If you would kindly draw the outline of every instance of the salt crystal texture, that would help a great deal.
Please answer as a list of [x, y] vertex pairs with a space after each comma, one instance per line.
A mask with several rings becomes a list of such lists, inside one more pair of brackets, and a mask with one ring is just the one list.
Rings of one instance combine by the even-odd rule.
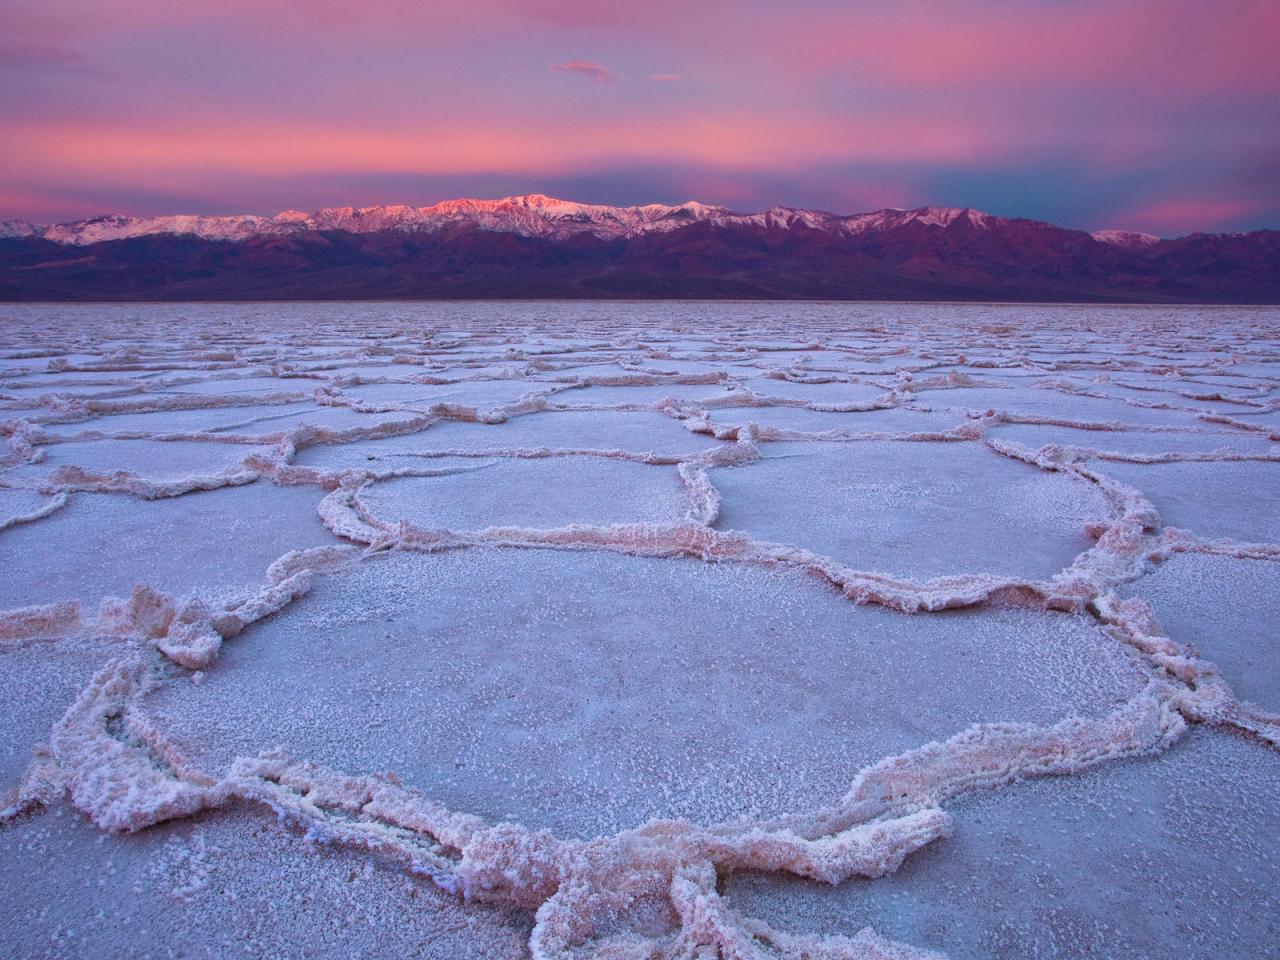
[[1280, 315], [1273, 309], [821, 304], [573, 304], [8, 306], [0, 327], [0, 693], [7, 723], [0, 758], [0, 927], [14, 955], [79, 958], [123, 955], [693, 958], [1160, 957], [1279, 956], [1280, 719], [1275, 599], [1280, 558]]

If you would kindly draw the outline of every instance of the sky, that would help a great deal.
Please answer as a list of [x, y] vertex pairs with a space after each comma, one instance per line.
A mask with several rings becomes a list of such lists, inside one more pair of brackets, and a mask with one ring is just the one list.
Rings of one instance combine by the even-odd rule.
[[749, 211], [780, 204], [849, 213], [938, 203], [1045, 220], [1069, 227], [1140, 229], [1161, 235], [1280, 227], [1280, 3], [1275, 0], [732, 0], [0, 0], [0, 217], [47, 223], [100, 214], [237, 213], [542, 193], [583, 202], [627, 204], [695, 199]]

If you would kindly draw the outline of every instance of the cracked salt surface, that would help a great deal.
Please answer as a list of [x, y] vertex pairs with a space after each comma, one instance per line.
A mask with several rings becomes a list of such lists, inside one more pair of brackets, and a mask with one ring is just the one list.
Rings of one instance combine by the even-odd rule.
[[[228, 648], [198, 688], [165, 687], [142, 706], [208, 770], [219, 770], [238, 755], [274, 745], [350, 773], [391, 769], [448, 806], [585, 838], [668, 815], [708, 822], [783, 814], [838, 800], [861, 767], [978, 722], [1011, 720], [1045, 724], [1072, 715], [1101, 716], [1143, 689], [1145, 674], [1123, 648], [1102, 642], [1097, 627], [1082, 617], [1022, 610], [961, 611], [922, 620], [880, 608], [853, 606], [801, 572], [581, 552], [467, 550], [436, 556], [400, 553], [331, 577], [295, 606], [248, 630]], [[964, 685], [939, 683], [938, 666], [944, 663], [973, 677]]]
[[816, 434], [832, 433], [846, 435], [881, 432], [895, 428], [894, 432], [913, 432], [946, 431], [964, 420], [961, 416], [953, 415], [930, 416], [916, 411], [894, 411], [890, 414], [877, 411], [829, 411], [790, 406], [752, 406], [711, 410], [711, 420], [717, 427], [740, 426], [750, 423], [762, 428]]
[[4, 736], [0, 741], [0, 789], [6, 790], [18, 784], [36, 749], [47, 740], [49, 730], [65, 712], [67, 706], [108, 660], [130, 653], [128, 641], [119, 639], [66, 637], [58, 639], [9, 640], [0, 644], [0, 702], [5, 703]]
[[611, 454], [637, 460], [672, 463], [717, 445], [711, 437], [692, 433], [670, 417], [651, 411], [618, 411], [605, 410], [532, 413], [496, 424], [453, 419], [434, 422], [433, 428], [423, 432], [337, 444], [324, 443], [301, 450], [294, 463], [337, 471], [356, 469], [378, 470], [405, 466], [405, 461], [417, 457], [435, 457], [451, 453], [477, 456], [552, 453], [562, 454], [585, 453]]
[[432, 406], [443, 403], [468, 405], [483, 410], [499, 408], [516, 402], [528, 393], [551, 393], [557, 385], [550, 383], [545, 385], [530, 383], [520, 379], [507, 380], [482, 380], [460, 381], [441, 384], [397, 383], [379, 383], [357, 384], [341, 387], [341, 395], [369, 405], [384, 405], [405, 408], [429, 410]]
[[973, 443], [898, 443], [873, 441], [861, 443], [780, 442], [768, 445], [757, 462], [714, 471], [711, 478], [721, 496], [720, 528], [742, 531], [759, 540], [795, 544], [851, 566], [921, 579], [965, 571], [1037, 578], [1055, 575], [1090, 545], [1083, 532], [1090, 521], [1107, 519], [1108, 505], [1093, 484], [1066, 474], [1048, 475]]
[[1280, 853], [1275, 840], [1280, 834], [1280, 769], [1271, 750], [1224, 734], [1196, 731], [1181, 747], [1160, 756], [1118, 763], [1073, 777], [1048, 779], [973, 796], [951, 806], [958, 828], [955, 836], [920, 853], [889, 878], [833, 888], [760, 874], [740, 874], [728, 881], [726, 892], [730, 904], [793, 932], [853, 932], [870, 923], [885, 934], [961, 958], [1079, 957], [1084, 958], [1208, 958], [1273, 955], [1280, 933]]
[[1236, 540], [1269, 543], [1280, 542], [1280, 462], [1272, 462], [1185, 462], [1150, 464], [1110, 463], [1100, 469], [1121, 482], [1142, 489], [1159, 512], [1165, 525], [1188, 529], [1208, 538], [1228, 537]]
[[284, 552], [333, 542], [314, 513], [322, 494], [311, 488], [277, 486], [262, 482], [247, 486], [231, 486], [149, 501], [123, 493], [71, 493], [66, 507], [42, 520], [6, 530], [0, 548], [12, 561], [0, 583], [0, 609], [73, 599], [94, 608], [104, 596], [128, 596], [136, 584], [144, 583], [166, 592], [181, 594], [202, 590], [218, 593], [257, 588], [267, 567]]
[[[1083, 423], [1119, 423], [1140, 425], [1181, 426], [1196, 426], [1196, 416], [1189, 411], [1173, 409], [1155, 409], [1121, 400], [1035, 386], [1019, 386], [1016, 393], [1010, 393], [1008, 386], [997, 388], [960, 386], [943, 390], [920, 390], [914, 394], [915, 402], [933, 409], [960, 408], [980, 411], [989, 409], [1004, 410], [1014, 417], [1065, 420]], [[1067, 384], [1078, 390], [1087, 389], [1088, 384]]]
[[107, 840], [72, 810], [59, 804], [43, 816], [18, 823], [0, 834], [0, 859], [23, 882], [8, 883], [0, 917], [5, 924], [6, 950], [13, 956], [263, 958], [332, 958], [410, 956], [431, 960], [517, 960], [526, 956], [531, 920], [515, 911], [468, 903], [368, 856], [307, 843], [259, 811], [236, 809], [163, 824], [146, 832]]
[[1145, 578], [1124, 590], [1127, 595], [1145, 597], [1165, 629], [1218, 666], [1238, 696], [1274, 710], [1280, 710], [1280, 644], [1277, 640], [1277, 599], [1280, 595], [1280, 563], [1193, 554], [1173, 555]]
[[1277, 956], [1280, 701], [1275, 684], [1280, 355], [1275, 309], [630, 303], [7, 307], [0, 321], [0, 691], [9, 724], [0, 762], [0, 930], [20, 955], [571, 957]]
[[680, 521], [693, 505], [675, 467], [640, 464], [609, 458], [561, 457], [540, 459], [496, 459], [473, 461], [439, 477], [398, 477], [372, 486], [361, 498], [370, 513], [383, 521], [405, 520], [422, 528], [441, 527], [462, 530], [499, 526], [557, 527], [572, 523], [599, 524]]
[[[12, 478], [28, 478], [38, 483], [62, 468], [80, 468], [87, 473], [103, 476], [122, 471], [157, 479], [172, 479], [186, 476], [236, 472], [243, 468], [245, 458], [264, 449], [235, 444], [214, 444], [197, 442], [130, 439], [112, 439], [48, 444], [42, 448], [45, 455], [38, 463], [25, 463], [10, 468], [5, 474]], [[54, 478], [55, 486], [60, 478]]]
[[1159, 458], [1163, 455], [1215, 457], [1219, 452], [1226, 451], [1242, 456], [1267, 456], [1274, 448], [1274, 442], [1266, 435], [1208, 429], [1179, 432], [1121, 431], [1110, 430], [1096, 431], [1041, 424], [1001, 424], [989, 430], [989, 437], [1011, 440], [1034, 449], [1049, 444], [1081, 449], [1104, 459], [1134, 458], [1139, 459]]

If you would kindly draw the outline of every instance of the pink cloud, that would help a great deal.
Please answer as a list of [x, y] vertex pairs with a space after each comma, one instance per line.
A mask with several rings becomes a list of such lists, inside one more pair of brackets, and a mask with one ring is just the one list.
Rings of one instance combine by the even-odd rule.
[[657, 73], [649, 75], [649, 79], [653, 81], [666, 82], [676, 82], [683, 79], [680, 74], [672, 73]]
[[550, 69], [554, 72], [561, 72], [578, 74], [598, 83], [611, 81], [616, 78], [609, 70], [597, 64], [586, 61], [574, 60], [563, 63], [553, 64]]
[[956, 84], [1032, 87], [1070, 83], [1105, 86], [1113, 93], [1179, 94], [1227, 90], [1255, 91], [1280, 79], [1280, 57], [1260, 38], [1280, 36], [1280, 5], [1271, 0], [1238, 0], [1228, 9], [1200, 0], [1166, 0], [1001, 7], [998, 16], [984, 3], [927, 1], [818, 17], [805, 24], [768, 27], [776, 43], [759, 45], [766, 56], [773, 52], [786, 69], [803, 73], [844, 67], [903, 89], [942, 90]]
[[328, 172], [454, 173], [481, 170], [511, 170], [514, 156], [525, 175], [630, 163], [711, 167], [727, 171], [785, 171], [816, 162], [896, 162], [920, 158], [972, 162], [988, 147], [964, 127], [937, 117], [873, 114], [832, 119], [819, 112], [794, 111], [781, 115], [746, 109], [709, 114], [697, 105], [658, 109], [640, 122], [628, 115], [593, 117], [591, 123], [574, 123], [582, 109], [570, 102], [557, 112], [530, 113], [517, 107], [476, 116], [462, 108], [439, 115], [427, 126], [410, 117], [399, 123], [280, 118], [269, 111], [256, 115], [248, 111], [205, 112], [188, 117], [52, 120], [27, 119], [10, 125], [6, 170], [0, 184], [35, 183], [142, 182], [175, 190], [194, 180], [233, 175], [266, 176]]
[[64, 196], [59, 190], [31, 190], [5, 187], [0, 184], [0, 219], [22, 219], [43, 223], [61, 219], [70, 219], [85, 216], [85, 206], [81, 198]]
[[[644, 3], [609, 2], [605, 0], [496, 0], [496, 6], [527, 19], [562, 28], [617, 29], [637, 29], [663, 22], [677, 21], [689, 15], [686, 0], [648, 0]], [[703, 4], [720, 4], [720, 0], [702, 0]]]
[[1229, 230], [1236, 221], [1265, 210], [1265, 205], [1245, 199], [1192, 195], [1167, 197], [1117, 213], [1113, 218], [1115, 223], [1125, 229], [1138, 229], [1165, 236], [1173, 236], [1193, 232], [1216, 232]]

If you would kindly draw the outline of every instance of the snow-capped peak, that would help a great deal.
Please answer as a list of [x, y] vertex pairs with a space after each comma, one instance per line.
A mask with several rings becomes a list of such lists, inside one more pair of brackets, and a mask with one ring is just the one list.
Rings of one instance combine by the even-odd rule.
[[41, 229], [25, 220], [0, 221], [0, 238], [20, 238], [32, 236], [38, 234]]
[[[650, 204], [622, 207], [574, 202], [536, 193], [504, 197], [496, 200], [456, 199], [425, 206], [395, 205], [328, 207], [308, 213], [290, 209], [271, 216], [247, 215], [225, 216], [186, 215], [136, 218], [113, 215], [42, 227], [15, 220], [0, 224], [0, 237], [38, 236], [61, 243], [78, 245], [159, 234], [193, 235], [208, 239], [239, 241], [261, 235], [278, 235], [309, 231], [337, 231], [367, 233], [390, 230], [429, 233], [455, 228], [466, 228], [561, 240], [584, 233], [603, 239], [628, 238], [648, 233], [667, 232], [701, 222], [720, 227], [755, 227], [769, 229], [811, 229], [849, 236], [916, 225], [934, 229], [986, 229], [1009, 222], [971, 208], [929, 206], [908, 210], [888, 208], [873, 212], [844, 216], [822, 211], [778, 206], [756, 213], [740, 213], [721, 206], [690, 200], [676, 204]], [[1119, 231], [1101, 231], [1092, 235], [1099, 241], [1134, 247], [1157, 242], [1150, 235]]]
[[1126, 248], [1142, 248], [1150, 246], [1159, 242], [1160, 238], [1150, 234], [1139, 232], [1114, 229], [1106, 229], [1091, 233], [1094, 240]]
[[929, 206], [910, 212], [915, 215], [916, 221], [929, 225], [948, 226], [957, 221], [963, 219], [978, 226], [986, 225], [988, 215], [970, 208], [957, 208], [949, 207]]

